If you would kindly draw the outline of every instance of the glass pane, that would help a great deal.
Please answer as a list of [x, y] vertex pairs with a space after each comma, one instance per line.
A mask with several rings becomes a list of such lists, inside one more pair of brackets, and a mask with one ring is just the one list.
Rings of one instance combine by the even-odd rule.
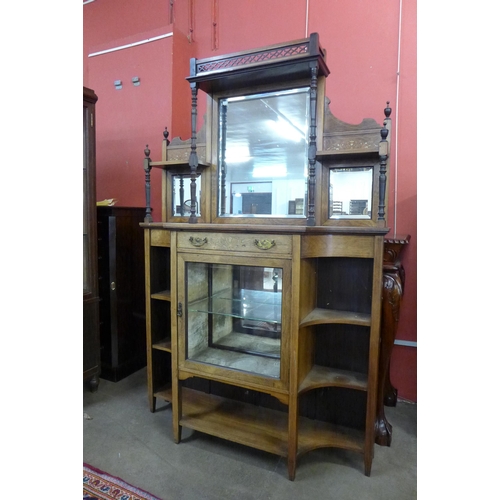
[[[173, 177], [172, 210], [173, 216], [189, 216], [191, 212], [191, 175], [177, 175]], [[196, 215], [199, 216], [201, 215], [200, 211], [201, 199], [200, 176], [198, 175], [196, 182], [196, 194], [197, 198], [196, 203]]]
[[334, 219], [371, 219], [373, 179], [373, 167], [350, 167], [348, 168], [334, 168], [330, 169], [329, 199], [329, 218]]
[[282, 298], [282, 269], [251, 266], [228, 265], [188, 262], [186, 266], [187, 321], [186, 356], [190, 360], [275, 378], [280, 378]]
[[304, 217], [304, 203], [306, 192], [308, 164], [307, 155], [309, 127], [309, 88], [301, 88], [292, 90], [226, 98], [219, 100], [219, 137], [218, 154], [219, 176], [219, 216], [270, 217]]

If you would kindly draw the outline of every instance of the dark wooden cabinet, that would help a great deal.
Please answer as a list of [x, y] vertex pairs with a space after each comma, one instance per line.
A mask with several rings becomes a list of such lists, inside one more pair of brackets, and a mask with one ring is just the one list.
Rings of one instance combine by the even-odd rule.
[[101, 355], [101, 377], [115, 382], [120, 380], [146, 365], [145, 300], [144, 263], [144, 233], [139, 224], [144, 221], [145, 208], [135, 207], [118, 207], [98, 206], [97, 211], [99, 292], [100, 342]]
[[96, 192], [95, 185], [96, 181], [95, 142], [95, 105], [97, 98], [93, 90], [83, 87], [83, 190], [84, 194], [83, 201], [83, 379], [90, 384], [91, 391], [97, 390], [99, 384], [100, 362], [99, 335], [99, 306], [97, 268], [97, 242], [96, 219]]

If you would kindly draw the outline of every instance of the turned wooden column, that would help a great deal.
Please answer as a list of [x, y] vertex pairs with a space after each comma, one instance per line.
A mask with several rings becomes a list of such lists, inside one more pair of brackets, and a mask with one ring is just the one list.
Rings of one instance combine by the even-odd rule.
[[390, 406], [395, 406], [397, 397], [397, 391], [390, 382], [390, 360], [398, 326], [400, 306], [404, 290], [405, 272], [400, 262], [401, 250], [410, 242], [410, 235], [400, 237], [386, 238], [384, 244], [383, 285], [380, 356], [379, 361], [379, 372], [377, 396], [377, 413], [375, 427], [375, 443], [384, 446], [390, 446], [392, 437], [392, 427], [385, 417], [384, 405], [389, 399]]

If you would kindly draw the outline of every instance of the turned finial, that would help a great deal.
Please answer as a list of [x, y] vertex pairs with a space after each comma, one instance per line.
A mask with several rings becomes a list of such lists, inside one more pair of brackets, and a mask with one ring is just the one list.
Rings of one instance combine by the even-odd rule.
[[389, 107], [390, 102], [388, 101], [387, 100], [386, 105], [387, 105], [385, 109], [384, 108], [384, 113], [387, 119], [388, 118], [389, 118], [392, 111], [392, 108]]
[[149, 158], [150, 152], [148, 145], [146, 145], [146, 147], [144, 151], [144, 155], [145, 154], [147, 158]]
[[170, 143], [170, 140], [168, 139], [169, 133], [168, 129], [166, 126], [163, 132], [164, 140], [166, 140], [167, 144], [167, 147]]
[[387, 123], [385, 122], [384, 121], [383, 127], [380, 131], [381, 136], [382, 140], [386, 140], [388, 135], [389, 131], [386, 127]]

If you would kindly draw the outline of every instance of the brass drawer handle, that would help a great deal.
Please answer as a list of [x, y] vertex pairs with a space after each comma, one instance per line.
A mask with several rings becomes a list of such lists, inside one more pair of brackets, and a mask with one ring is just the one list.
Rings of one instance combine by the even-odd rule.
[[207, 243], [208, 241], [206, 237], [203, 238], [199, 237], [190, 237], [189, 240], [192, 245], [196, 247], [200, 247]]
[[255, 239], [254, 243], [257, 247], [258, 248], [262, 250], [268, 250], [276, 245], [276, 244], [275, 240], [262, 239], [262, 240]]

